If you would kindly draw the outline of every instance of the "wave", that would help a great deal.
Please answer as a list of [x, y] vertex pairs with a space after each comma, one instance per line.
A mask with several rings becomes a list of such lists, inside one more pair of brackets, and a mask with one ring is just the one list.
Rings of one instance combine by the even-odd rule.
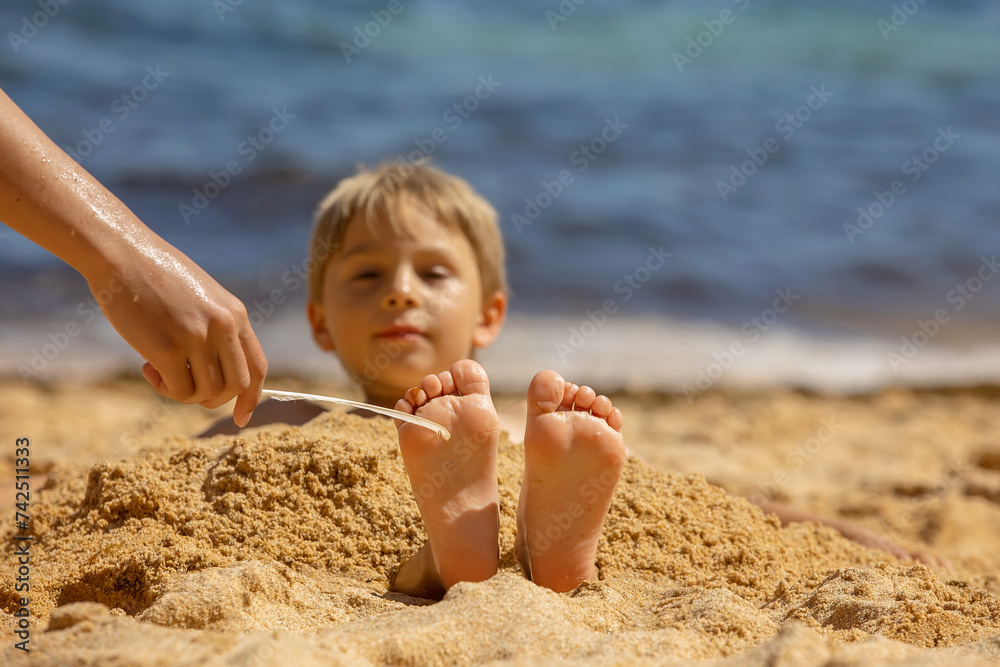
[[[535, 372], [548, 367], [579, 383], [588, 383], [603, 392], [658, 392], [680, 394], [692, 399], [708, 391], [745, 391], [792, 388], [828, 393], [868, 393], [891, 387], [934, 388], [1000, 384], [1000, 344], [957, 346], [938, 343], [933, 336], [883, 337], [837, 337], [818, 335], [782, 326], [750, 332], [709, 323], [673, 321], [661, 318], [612, 316], [599, 326], [593, 320], [513, 315], [496, 344], [477, 355], [489, 372], [495, 392], [521, 393]], [[142, 362], [100, 317], [71, 337], [63, 336], [66, 321], [4, 322], [0, 327], [0, 377], [25, 378], [32, 382], [53, 382], [66, 379], [93, 380], [122, 373], [137, 374]], [[334, 357], [313, 347], [304, 316], [284, 311], [255, 330], [268, 357], [271, 378], [291, 377], [346, 385], [350, 383]]]

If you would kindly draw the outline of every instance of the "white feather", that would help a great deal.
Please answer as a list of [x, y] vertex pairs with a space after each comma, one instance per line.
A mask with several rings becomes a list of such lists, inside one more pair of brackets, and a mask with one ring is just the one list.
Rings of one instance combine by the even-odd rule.
[[364, 409], [430, 429], [438, 433], [446, 440], [450, 439], [450, 433], [446, 428], [428, 419], [391, 409], [342, 398], [294, 392], [264, 389], [262, 393], [279, 401], [302, 400], [309, 400], [332, 403]]

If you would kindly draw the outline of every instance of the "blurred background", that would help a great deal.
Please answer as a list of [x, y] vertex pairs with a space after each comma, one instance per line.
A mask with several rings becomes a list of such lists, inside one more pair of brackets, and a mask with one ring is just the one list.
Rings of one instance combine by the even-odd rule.
[[[1000, 7], [989, 0], [942, 2], [727, 0], [463, 3], [439, 0], [376, 2], [181, 0], [164, 3], [93, 0], [45, 9], [45, 2], [6, 0], [0, 7], [0, 85], [42, 128], [154, 229], [245, 301], [275, 374], [338, 376], [340, 367], [314, 350], [305, 325], [301, 268], [315, 205], [334, 184], [363, 164], [431, 155], [435, 164], [466, 179], [498, 208], [507, 246], [513, 310], [507, 330], [483, 358], [499, 388], [520, 388], [544, 365], [603, 387], [694, 392], [712, 387], [790, 385], [832, 390], [863, 390], [891, 384], [964, 384], [995, 381], [1000, 370], [1000, 281], [990, 260], [1000, 249]], [[84, 280], [44, 251], [0, 225], [0, 374], [17, 377], [71, 321], [81, 329], [31, 381], [139, 369], [140, 361], [93, 310]]]

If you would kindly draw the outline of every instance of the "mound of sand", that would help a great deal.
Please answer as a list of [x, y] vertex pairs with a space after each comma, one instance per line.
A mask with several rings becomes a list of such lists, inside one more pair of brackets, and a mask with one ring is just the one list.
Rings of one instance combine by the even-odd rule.
[[[965, 582], [943, 580], [923, 566], [903, 564], [841, 538], [835, 531], [802, 523], [785, 528], [741, 498], [734, 498], [697, 475], [679, 476], [656, 471], [634, 458], [627, 463], [608, 517], [597, 557], [601, 579], [562, 596], [525, 581], [513, 559], [514, 514], [521, 475], [521, 448], [502, 439], [499, 459], [502, 572], [486, 583], [457, 585], [437, 604], [387, 591], [394, 571], [425, 539], [390, 421], [330, 413], [301, 428], [269, 427], [237, 437], [195, 441], [172, 437], [127, 461], [54, 469], [44, 490], [32, 498], [33, 533], [31, 583], [31, 664], [428, 664], [586, 662], [590, 664], [675, 664], [731, 657], [740, 664], [847, 664], [877, 660], [890, 664], [972, 664], [1000, 657], [1000, 599]], [[18, 596], [9, 567], [0, 574], [0, 624], [12, 628]], [[27, 656], [7, 646], [0, 656], [5, 664], [27, 663]], [[13, 550], [11, 531], [2, 537], [8, 553]]]

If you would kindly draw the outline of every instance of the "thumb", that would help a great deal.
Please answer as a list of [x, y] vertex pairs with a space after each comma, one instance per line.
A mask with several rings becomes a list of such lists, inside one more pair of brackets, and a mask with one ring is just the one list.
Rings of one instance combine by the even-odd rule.
[[166, 390], [166, 386], [160, 373], [147, 361], [142, 368], [143, 375], [149, 383], [158, 393], [163, 394]]

